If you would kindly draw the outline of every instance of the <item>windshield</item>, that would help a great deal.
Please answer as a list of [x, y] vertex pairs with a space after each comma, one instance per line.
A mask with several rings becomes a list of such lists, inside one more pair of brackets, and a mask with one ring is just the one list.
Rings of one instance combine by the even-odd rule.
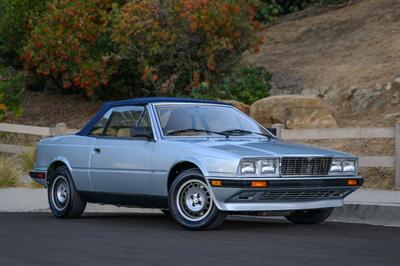
[[181, 105], [163, 105], [156, 105], [157, 113], [164, 136], [192, 136], [213, 135], [222, 137], [237, 136], [242, 136], [246, 135], [251, 136], [259, 136], [272, 137], [270, 133], [249, 118], [230, 106], [194, 105], [183, 104]]

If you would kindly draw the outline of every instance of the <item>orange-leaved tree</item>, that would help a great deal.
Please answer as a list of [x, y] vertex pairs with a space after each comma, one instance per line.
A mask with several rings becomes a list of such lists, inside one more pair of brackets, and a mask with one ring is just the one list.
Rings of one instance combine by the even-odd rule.
[[88, 95], [92, 95], [94, 89], [106, 86], [113, 71], [112, 64], [106, 55], [107, 48], [109, 41], [107, 37], [106, 31], [108, 23], [108, 14], [111, 9], [112, 1], [94, 0], [55, 0], [47, 5], [47, 11], [35, 26], [30, 33], [27, 44], [24, 48], [20, 57], [24, 62], [24, 67], [32, 73], [46, 78], [48, 87], [50, 85], [51, 89], [82, 90]]
[[256, 49], [260, 42], [257, 32], [260, 26], [255, 20], [255, 9], [253, 3], [259, 0], [149, 0], [119, 1], [105, 0], [55, 0], [49, 3], [47, 12], [40, 17], [29, 35], [27, 44], [20, 55], [25, 67], [33, 75], [41, 75], [50, 89], [61, 89], [80, 92], [90, 95], [122, 98], [147, 95], [190, 95], [192, 88], [202, 83], [209, 83], [221, 78], [221, 74], [230, 70], [243, 51], [250, 48]]
[[254, 19], [255, 10], [248, 0], [174, 0], [168, 1], [154, 0], [146, 1], [132, 1], [123, 6], [116, 14], [113, 25], [112, 39], [118, 46], [117, 59], [135, 61], [142, 78], [146, 83], [154, 89], [154, 94], [185, 95], [189, 94], [192, 87], [196, 87], [202, 82], [209, 82], [231, 67], [240, 54], [248, 48], [257, 48], [261, 40], [256, 33], [260, 26]]

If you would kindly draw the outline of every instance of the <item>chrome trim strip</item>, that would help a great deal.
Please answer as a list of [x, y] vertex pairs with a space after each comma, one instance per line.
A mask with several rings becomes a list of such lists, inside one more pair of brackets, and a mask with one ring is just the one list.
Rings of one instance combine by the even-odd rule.
[[154, 109], [151, 103], [148, 103], [146, 107], [149, 113], [153, 135], [154, 141], [156, 142], [159, 140], [160, 136], [159, 131], [157, 129], [157, 122], [155, 118], [157, 116], [154, 113]]
[[305, 202], [281, 202], [273, 203], [275, 202], [261, 203], [231, 203], [215, 202], [219, 210], [226, 211], [270, 211], [301, 210], [314, 209], [327, 208], [338, 207], [343, 206], [345, 200], [341, 199], [335, 199], [333, 200], [325, 200]]

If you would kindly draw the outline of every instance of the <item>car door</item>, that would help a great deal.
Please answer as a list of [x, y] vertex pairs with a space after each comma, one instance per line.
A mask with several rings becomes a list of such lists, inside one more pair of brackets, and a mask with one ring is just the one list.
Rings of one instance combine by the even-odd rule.
[[149, 191], [150, 163], [154, 142], [142, 137], [140, 138], [133, 138], [130, 133], [133, 126], [141, 125], [151, 131], [151, 125], [147, 108], [140, 106], [119, 106], [111, 109], [103, 116], [93, 128], [91, 136], [96, 137], [91, 155], [90, 168], [90, 178], [92, 186], [94, 192], [103, 192], [121, 194], [148, 194]]

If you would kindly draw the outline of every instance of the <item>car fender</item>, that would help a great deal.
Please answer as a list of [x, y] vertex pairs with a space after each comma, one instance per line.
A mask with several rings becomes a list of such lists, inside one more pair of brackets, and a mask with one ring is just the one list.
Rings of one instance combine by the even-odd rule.
[[50, 168], [51, 165], [56, 162], [61, 162], [65, 164], [70, 172], [72, 171], [72, 168], [69, 162], [66, 157], [62, 156], [58, 156], [54, 157], [51, 161], [51, 163], [50, 163], [48, 168]]
[[192, 156], [182, 156], [184, 157], [179, 157], [174, 163], [170, 169], [171, 169], [176, 165], [183, 162], [189, 162], [197, 166], [204, 176], [208, 176], [208, 172], [207, 168], [206, 168], [204, 163], [200, 160], [199, 159]]

